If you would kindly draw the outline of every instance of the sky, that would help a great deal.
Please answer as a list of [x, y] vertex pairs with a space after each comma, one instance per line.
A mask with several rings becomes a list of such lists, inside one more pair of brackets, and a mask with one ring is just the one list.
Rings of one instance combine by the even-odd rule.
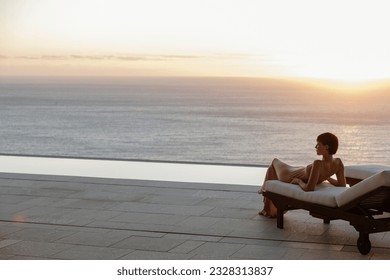
[[331, 80], [351, 83], [390, 79], [390, 40], [388, 34], [390, 18], [387, 14], [389, 5], [387, 0], [328, 0], [322, 1], [308, 0], [151, 0], [0, 0], [0, 76], [167, 76], [223, 76], [254, 77], [286, 77]]

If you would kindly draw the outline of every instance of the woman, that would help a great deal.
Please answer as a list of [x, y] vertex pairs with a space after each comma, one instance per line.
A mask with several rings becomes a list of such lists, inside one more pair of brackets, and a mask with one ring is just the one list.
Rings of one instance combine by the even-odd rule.
[[[315, 147], [318, 155], [322, 156], [322, 160], [316, 160], [311, 164], [305, 167], [293, 167], [283, 162], [278, 159], [274, 159], [267, 171], [263, 186], [267, 180], [279, 180], [283, 182], [295, 184], [299, 185], [304, 191], [313, 191], [316, 185], [326, 180], [334, 186], [346, 186], [346, 181], [344, 173], [344, 166], [340, 158], [333, 158], [333, 155], [337, 152], [338, 146], [338, 138], [331, 133], [327, 132], [322, 134], [317, 137], [317, 144]], [[259, 214], [264, 216], [273, 218], [276, 217], [277, 210], [272, 201], [265, 197], [264, 198], [264, 208]], [[330, 177], [336, 174], [336, 180]], [[262, 188], [259, 191], [260, 195], [263, 191]]]

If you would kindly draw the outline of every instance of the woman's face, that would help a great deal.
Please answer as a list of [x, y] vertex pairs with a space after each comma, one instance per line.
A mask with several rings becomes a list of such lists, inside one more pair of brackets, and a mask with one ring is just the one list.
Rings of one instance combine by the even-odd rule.
[[317, 141], [317, 145], [315, 146], [317, 154], [318, 155], [323, 155], [328, 154], [328, 149], [327, 145], [322, 144], [320, 141]]

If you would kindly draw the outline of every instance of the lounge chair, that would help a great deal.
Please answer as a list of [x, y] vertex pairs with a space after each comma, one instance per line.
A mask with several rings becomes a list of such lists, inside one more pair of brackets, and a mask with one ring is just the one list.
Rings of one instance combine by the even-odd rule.
[[347, 182], [352, 186], [348, 187], [337, 187], [333, 186], [328, 183], [321, 183], [315, 187], [315, 191], [309, 192], [304, 192], [299, 186], [274, 180], [266, 182], [265, 187], [264, 195], [273, 201], [277, 209], [277, 228], [283, 228], [283, 216], [286, 210], [301, 209], [305, 209], [314, 217], [323, 219], [324, 223], [328, 223], [332, 220], [341, 219], [349, 222], [359, 233], [357, 244], [359, 252], [364, 255], [369, 253], [371, 249], [371, 243], [369, 239], [369, 234], [373, 233], [390, 231], [390, 215], [385, 213], [390, 213], [390, 167], [378, 166], [370, 166], [373, 168], [355, 167], [346, 167], [346, 172]]

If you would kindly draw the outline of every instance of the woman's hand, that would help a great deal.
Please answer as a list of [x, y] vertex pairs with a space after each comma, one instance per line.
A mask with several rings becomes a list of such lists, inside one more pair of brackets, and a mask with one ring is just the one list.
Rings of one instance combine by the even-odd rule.
[[305, 191], [307, 191], [307, 185], [303, 180], [298, 178], [295, 178], [289, 183], [293, 184], [297, 184], [295, 185], [301, 186], [299, 187]]
[[291, 182], [291, 184], [294, 184], [299, 185], [302, 181], [302, 180], [298, 178], [294, 178]]

